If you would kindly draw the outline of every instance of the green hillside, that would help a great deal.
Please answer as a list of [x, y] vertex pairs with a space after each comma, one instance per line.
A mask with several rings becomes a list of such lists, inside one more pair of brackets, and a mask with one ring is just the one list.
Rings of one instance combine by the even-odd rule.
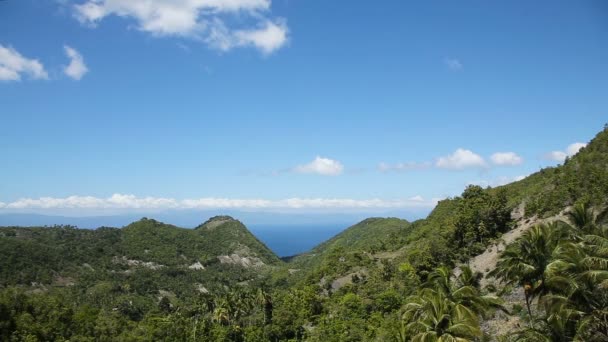
[[323, 276], [328, 281], [344, 275], [344, 273], [352, 273], [352, 269], [373, 266], [374, 262], [374, 253], [387, 250], [387, 246], [394, 246], [410, 225], [408, 221], [396, 218], [368, 218], [346, 229], [337, 235], [315, 247], [309, 252], [291, 258], [281, 271], [275, 272], [275, 276], [287, 283], [293, 283], [306, 278], [310, 281], [319, 281]]
[[567, 158], [563, 165], [543, 169], [531, 175], [520, 181], [503, 186], [512, 205], [525, 203], [525, 212], [526, 216], [539, 215], [548, 215], [553, 214], [565, 207], [572, 204], [585, 202], [591, 205], [602, 205], [606, 203], [608, 191], [608, 129], [604, 129], [585, 147], [572, 157]]
[[194, 229], [206, 242], [207, 251], [214, 255], [223, 255], [229, 252], [236, 252], [242, 256], [249, 256], [259, 258], [264, 264], [273, 264], [281, 262], [277, 256], [262, 242], [253, 235], [240, 221], [236, 220], [229, 216], [215, 216]]
[[[69, 341], [411, 341], [608, 341], [608, 210], [608, 129], [604, 129], [584, 149], [560, 166], [543, 169], [518, 182], [495, 188], [467, 187], [460, 195], [440, 201], [427, 218], [410, 223], [396, 218], [369, 218], [307, 252], [283, 263], [238, 221], [226, 216], [216, 216], [191, 231], [144, 218], [121, 229], [80, 230], [69, 227], [38, 228], [0, 227], [0, 341]], [[494, 252], [496, 268], [477, 273], [465, 265], [484, 252]], [[505, 235], [513, 238], [508, 246], [499, 247]], [[550, 223], [535, 220], [551, 217], [558, 220]], [[567, 208], [567, 215], [554, 216]]]
[[[0, 273], [0, 285], [29, 284], [33, 282], [50, 285], [56, 278], [69, 277], [77, 283], [79, 278], [92, 276], [101, 279], [112, 277], [119, 271], [156, 271], [162, 276], [170, 273], [174, 276], [191, 273], [198, 280], [202, 281], [208, 278], [225, 278], [227, 282], [232, 276], [226, 272], [218, 272], [224, 267], [239, 266], [238, 262], [224, 262], [222, 267], [222, 256], [233, 254], [243, 258], [253, 259], [261, 266], [279, 263], [278, 257], [256, 238], [238, 221], [231, 219], [213, 230], [180, 228], [153, 220], [144, 218], [121, 229], [111, 228], [101, 228], [94, 230], [75, 229], [71, 227], [33, 228], [0, 228], [0, 250], [2, 267]], [[203, 267], [210, 268], [207, 272], [185, 271]], [[215, 219], [211, 219], [205, 224], [211, 224]]]
[[348, 228], [339, 234], [314, 248], [310, 253], [322, 253], [325, 251], [342, 247], [342, 248], [367, 249], [371, 250], [376, 249], [383, 249], [385, 244], [389, 242], [393, 238], [401, 231], [408, 227], [410, 223], [408, 221], [396, 218], [368, 218]]

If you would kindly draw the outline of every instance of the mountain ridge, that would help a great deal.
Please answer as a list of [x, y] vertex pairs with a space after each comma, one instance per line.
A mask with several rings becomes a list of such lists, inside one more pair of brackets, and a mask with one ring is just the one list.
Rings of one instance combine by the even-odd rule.
[[[586, 341], [604, 341], [608, 333], [605, 311], [608, 304], [605, 291], [606, 253], [599, 243], [605, 243], [608, 229], [605, 225], [608, 188], [608, 127], [562, 165], [541, 170], [520, 181], [496, 188], [468, 185], [460, 195], [440, 201], [427, 218], [410, 222], [393, 218], [368, 218], [287, 262], [282, 262], [239, 221], [227, 216], [213, 217], [194, 229], [185, 229], [144, 218], [122, 228], [83, 230], [70, 227], [38, 228], [0, 228], [0, 321], [12, 330], [0, 330], [0, 339], [33, 340], [54, 340], [56, 335], [69, 340], [128, 340], [281, 341], [407, 341], [429, 335], [461, 336], [461, 341], [494, 340], [505, 338], [561, 336], [571, 341], [576, 334]], [[559, 272], [557, 280], [571, 282], [577, 286], [574, 295], [565, 288], [545, 286], [545, 278], [554, 276], [553, 271]], [[530, 226], [565, 210], [572, 207], [568, 221], [546, 226]], [[562, 307], [539, 305], [542, 292], [561, 295]], [[508, 336], [497, 336], [495, 326], [505, 321], [524, 323], [509, 326]], [[533, 274], [519, 272], [522, 257], [531, 258]], [[437, 308], [442, 326], [433, 325], [434, 313], [426, 309]], [[71, 330], [62, 330], [55, 313], [65, 313], [61, 318]], [[478, 271], [486, 266], [485, 257], [498, 268]], [[552, 317], [565, 320], [566, 325], [552, 325]], [[496, 254], [494, 247], [507, 249], [510, 254]], [[557, 269], [542, 269], [555, 260]], [[581, 317], [568, 315], [574, 307]], [[444, 325], [463, 329], [443, 329]], [[589, 283], [588, 273], [596, 277]], [[501, 244], [502, 237], [511, 244]]]

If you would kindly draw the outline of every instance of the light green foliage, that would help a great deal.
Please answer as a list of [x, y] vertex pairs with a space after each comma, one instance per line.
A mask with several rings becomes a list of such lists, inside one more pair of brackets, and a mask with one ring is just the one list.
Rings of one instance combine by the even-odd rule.
[[507, 192], [507, 196], [511, 205], [515, 205], [522, 202], [526, 203], [525, 213], [528, 217], [537, 214], [543, 216], [554, 214], [568, 205], [579, 203], [588, 203], [595, 206], [605, 204], [608, 191], [608, 129], [604, 129], [596, 135], [594, 139], [576, 155], [568, 158], [562, 166], [546, 168], [529, 176], [523, 180], [503, 187]]

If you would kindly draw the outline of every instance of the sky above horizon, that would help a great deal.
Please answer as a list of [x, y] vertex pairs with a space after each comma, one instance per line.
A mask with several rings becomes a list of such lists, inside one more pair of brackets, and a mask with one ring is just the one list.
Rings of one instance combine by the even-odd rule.
[[327, 212], [430, 210], [439, 199], [460, 194], [467, 184], [495, 186], [515, 181], [544, 167], [557, 165], [584, 145], [608, 123], [608, 3], [601, 1], [384, 1], [375, 3], [309, 0], [90, 0], [68, 1], [3, 0], [0, 9], [0, 213], [28, 211], [52, 213], [190, 209], [238, 209], [254, 211]]

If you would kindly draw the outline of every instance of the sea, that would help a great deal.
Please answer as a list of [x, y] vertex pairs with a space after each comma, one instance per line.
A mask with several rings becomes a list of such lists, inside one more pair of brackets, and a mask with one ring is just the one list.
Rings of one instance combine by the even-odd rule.
[[276, 254], [280, 257], [285, 257], [292, 256], [309, 251], [314, 247], [338, 234], [352, 224], [341, 224], [331, 223], [329, 224], [277, 225], [251, 225], [248, 227], [252, 233]]

